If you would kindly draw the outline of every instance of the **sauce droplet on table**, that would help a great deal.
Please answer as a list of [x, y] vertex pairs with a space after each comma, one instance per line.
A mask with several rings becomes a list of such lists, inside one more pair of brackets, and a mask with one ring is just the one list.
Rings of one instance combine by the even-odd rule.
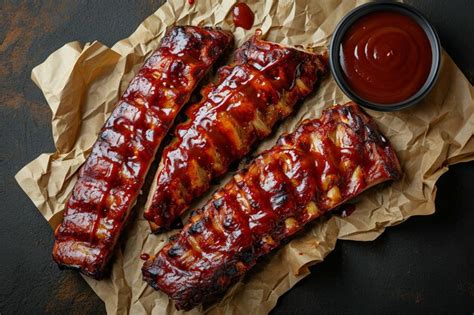
[[233, 21], [235, 26], [237, 27], [241, 27], [247, 30], [251, 29], [253, 25], [254, 21], [254, 14], [248, 6], [247, 4], [243, 3], [237, 3], [233, 8], [232, 12], [233, 14]]
[[150, 255], [149, 257], [149, 254], [145, 253], [143, 253], [140, 255], [140, 259], [145, 260], [145, 261], [149, 259]]

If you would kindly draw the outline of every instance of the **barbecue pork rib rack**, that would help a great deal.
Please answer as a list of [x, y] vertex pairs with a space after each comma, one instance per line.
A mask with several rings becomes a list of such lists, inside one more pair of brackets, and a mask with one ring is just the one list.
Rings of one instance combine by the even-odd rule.
[[181, 232], [173, 237], [158, 253], [147, 260], [142, 269], [144, 279], [154, 288], [162, 291], [175, 301], [176, 308], [188, 310], [199, 304], [212, 301], [223, 294], [230, 286], [236, 282], [263, 256], [276, 248], [310, 222], [354, 197], [370, 187], [385, 181], [398, 179], [401, 175], [401, 169], [395, 153], [387, 140], [379, 131], [374, 121], [353, 102], [342, 106], [337, 105], [324, 111], [320, 119], [303, 121], [293, 133], [282, 136], [274, 147], [260, 155], [245, 169], [238, 173], [221, 189], [217, 191], [203, 208], [195, 211]]
[[327, 71], [327, 57], [261, 40], [259, 32], [236, 51], [233, 64], [219, 69], [217, 82], [204, 87], [201, 92], [203, 99], [199, 102], [190, 106], [187, 112], [188, 120], [176, 127], [174, 140], [165, 149], [146, 204], [145, 217], [150, 223], [151, 230], [156, 233], [172, 228], [189, 206], [191, 202], [208, 190], [212, 180], [226, 173], [231, 163], [238, 161], [250, 151], [253, 144], [269, 135], [276, 122], [288, 116], [293, 110], [297, 102], [309, 94]]
[[80, 170], [78, 179], [66, 204], [63, 223], [56, 228], [53, 257], [60, 267], [79, 269], [83, 274], [96, 278], [100, 278], [108, 261], [143, 184], [146, 174], [159, 146], [179, 111], [187, 101], [200, 80], [223, 53], [234, 42], [231, 33], [217, 29], [186, 26], [177, 26], [171, 28], [161, 41], [161, 45], [151, 56], [133, 79], [101, 131], [90, 155]]

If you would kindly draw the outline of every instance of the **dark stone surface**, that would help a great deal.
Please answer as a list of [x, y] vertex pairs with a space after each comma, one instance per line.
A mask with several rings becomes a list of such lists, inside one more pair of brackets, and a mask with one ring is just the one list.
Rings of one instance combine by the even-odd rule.
[[[42, 61], [52, 52], [67, 42], [77, 40], [84, 42], [97, 40], [110, 45], [132, 33], [140, 22], [160, 6], [163, 0], [153, 1], [70, 1], [0, 1], [0, 149], [0, 314], [35, 314], [39, 313], [70, 314], [93, 314], [106, 312], [103, 304], [77, 273], [68, 271], [60, 272], [51, 259], [52, 231], [31, 202], [14, 181], [13, 175], [24, 165], [42, 153], [54, 151], [50, 128], [50, 111], [41, 93], [30, 80], [31, 69]], [[474, 195], [474, 162], [453, 166], [439, 181], [436, 215], [414, 218], [399, 226], [390, 229], [374, 242], [340, 242], [324, 263], [312, 267], [312, 273], [281, 298], [273, 314], [343, 313], [447, 313], [451, 312], [474, 313], [474, 234], [471, 226], [474, 222], [474, 207], [470, 197]], [[437, 28], [444, 47], [473, 83], [474, 77], [474, 44], [472, 40], [474, 2], [468, 1], [409, 1], [425, 13]]]

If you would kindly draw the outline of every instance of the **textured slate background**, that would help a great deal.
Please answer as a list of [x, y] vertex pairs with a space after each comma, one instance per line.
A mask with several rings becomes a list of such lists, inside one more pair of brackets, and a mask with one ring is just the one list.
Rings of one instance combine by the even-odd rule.
[[[76, 272], [60, 272], [51, 259], [50, 253], [53, 241], [52, 231], [27, 197], [15, 183], [13, 176], [21, 167], [41, 153], [54, 151], [50, 128], [50, 111], [41, 93], [30, 80], [31, 69], [64, 43], [75, 40], [83, 42], [98, 40], [109, 46], [133, 32], [140, 22], [159, 7], [163, 0], [127, 1], [110, 0], [94, 1], [10, 1], [0, 1], [0, 229], [0, 314], [34, 314], [38, 313], [65, 314], [93, 314], [106, 312], [103, 304]], [[353, 242], [340, 242], [324, 263], [312, 267], [312, 274], [283, 296], [274, 310], [273, 314], [346, 313], [419, 313], [474, 313], [474, 207], [471, 198], [474, 194], [474, 162], [454, 166], [440, 180], [438, 186], [437, 213], [429, 217], [414, 218], [399, 226], [390, 229], [375, 241], [367, 243]], [[409, 1], [426, 14], [438, 30], [444, 47], [472, 82], [474, 78], [474, 23], [472, 18], [474, 2], [470, 1]]]

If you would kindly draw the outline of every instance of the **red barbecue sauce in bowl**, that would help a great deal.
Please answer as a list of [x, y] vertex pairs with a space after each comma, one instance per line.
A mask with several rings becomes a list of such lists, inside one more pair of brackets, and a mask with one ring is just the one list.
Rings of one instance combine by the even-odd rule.
[[340, 63], [346, 80], [351, 89], [362, 98], [368, 101], [381, 104], [393, 104], [406, 100], [418, 92], [427, 80], [432, 64], [432, 54], [430, 42], [425, 32], [418, 23], [408, 16], [395, 11], [375, 11], [360, 18], [348, 29], [343, 38], [340, 47]]

